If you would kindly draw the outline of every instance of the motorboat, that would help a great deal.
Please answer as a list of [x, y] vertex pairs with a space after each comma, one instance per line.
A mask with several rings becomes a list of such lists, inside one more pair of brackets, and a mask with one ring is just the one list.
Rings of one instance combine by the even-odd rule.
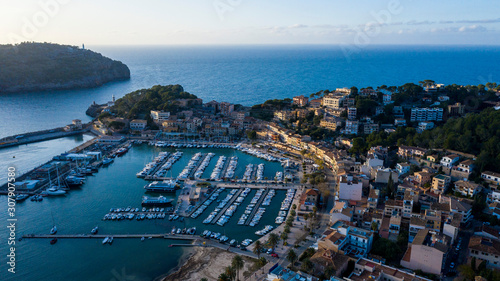
[[142, 203], [143, 206], [147, 206], [149, 205], [154, 206], [158, 206], [171, 205], [174, 200], [175, 199], [169, 199], [163, 196], [155, 197], [153, 197], [143, 196]]
[[17, 196], [15, 198], [16, 202], [21, 202], [27, 199], [30, 196], [27, 194], [17, 194]]
[[54, 225], [50, 232], [51, 235], [55, 235], [57, 232], [57, 227]]
[[176, 191], [176, 186], [178, 186], [178, 182], [175, 180], [166, 180], [162, 182], [160, 182], [156, 181], [146, 185], [144, 187], [147, 191], [156, 192], [163, 193], [161, 192], [168, 193], [172, 193]]
[[66, 194], [66, 191], [61, 189], [57, 186], [53, 186], [48, 189], [42, 192], [42, 194], [53, 196], [60, 196]]
[[94, 227], [91, 231], [92, 236], [93, 235], [97, 234], [98, 230], [98, 226]]
[[114, 159], [112, 158], [104, 158], [102, 162], [103, 166], [106, 166], [112, 163], [113, 161], [114, 163]]

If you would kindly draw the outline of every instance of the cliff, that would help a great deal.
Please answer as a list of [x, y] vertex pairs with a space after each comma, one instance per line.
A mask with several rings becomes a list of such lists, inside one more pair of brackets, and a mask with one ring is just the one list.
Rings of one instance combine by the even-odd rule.
[[23, 43], [16, 45], [0, 45], [0, 93], [71, 89], [88, 88], [100, 86], [108, 82], [130, 79], [130, 71], [128, 67], [121, 62], [110, 59], [92, 51], [73, 46], [44, 43]]

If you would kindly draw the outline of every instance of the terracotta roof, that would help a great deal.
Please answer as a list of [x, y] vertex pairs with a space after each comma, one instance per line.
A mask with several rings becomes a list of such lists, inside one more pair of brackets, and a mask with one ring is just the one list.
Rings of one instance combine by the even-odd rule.
[[492, 227], [487, 225], [483, 224], [480, 229], [480, 231], [488, 234], [493, 236], [497, 238], [497, 239], [500, 238], [500, 234], [499, 231]]
[[319, 192], [317, 190], [313, 189], [309, 189], [304, 192], [308, 195], [313, 195], [318, 196], [319, 194]]
[[469, 166], [475, 163], [474, 162], [474, 161], [470, 159], [466, 159], [468, 160], [465, 160], [459, 163], [465, 166]]
[[481, 174], [485, 174], [496, 177], [500, 177], [500, 173], [497, 173], [489, 171], [486, 171]]
[[496, 255], [500, 255], [500, 243], [498, 240], [486, 238], [478, 236], [473, 236], [470, 238], [469, 245], [469, 249], [471, 249]]

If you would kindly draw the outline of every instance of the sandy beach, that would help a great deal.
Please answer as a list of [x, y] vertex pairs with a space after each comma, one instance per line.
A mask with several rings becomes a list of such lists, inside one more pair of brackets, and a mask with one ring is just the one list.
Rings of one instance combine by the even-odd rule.
[[[225, 268], [231, 264], [231, 260], [236, 254], [212, 247], [196, 247], [193, 254], [191, 256], [178, 270], [165, 277], [156, 278], [158, 279], [156, 280], [167, 281], [189, 280], [198, 281], [206, 277], [209, 281], [216, 280], [220, 274], [224, 272]], [[244, 269], [240, 270], [240, 277], [243, 281], [243, 273], [248, 270], [253, 265], [254, 261], [246, 257], [243, 257], [245, 262]]]

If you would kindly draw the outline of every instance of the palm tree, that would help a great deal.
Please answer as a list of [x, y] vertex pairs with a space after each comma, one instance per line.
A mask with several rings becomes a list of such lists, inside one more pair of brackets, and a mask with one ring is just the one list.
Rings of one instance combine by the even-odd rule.
[[257, 255], [258, 257], [259, 259], [260, 257], [260, 256], [263, 246], [261, 242], [259, 241], [261, 240], [257, 240], [254, 244], [254, 246], [253, 253]]
[[311, 259], [307, 258], [303, 261], [301, 268], [303, 271], [308, 272], [312, 269], [314, 265], [313, 264], [310, 260]]
[[231, 281], [230, 277], [225, 274], [226, 273], [221, 273], [218, 277], [218, 279], [216, 280], [221, 281]]
[[290, 250], [288, 253], [286, 259], [291, 263], [292, 267], [296, 261], [297, 261], [298, 257], [295, 251], [294, 250]]
[[277, 244], [278, 244], [279, 238], [277, 234], [273, 233], [271, 233], [268, 238], [268, 241], [267, 241], [272, 248], [274, 253], [274, 250]]
[[235, 280], [236, 276], [236, 272], [235, 268], [231, 266], [227, 266], [225, 270], [225, 274], [231, 279], [229, 280]]
[[239, 281], [239, 272], [244, 266], [244, 262], [243, 258], [239, 255], [237, 255], [233, 258], [232, 263], [232, 267], [237, 270], [237, 275]]
[[286, 232], [282, 232], [284, 233], [281, 233], [280, 237], [283, 242], [283, 245], [285, 245], [286, 241], [288, 238], [288, 234]]
[[306, 222], [305, 227], [306, 228], [308, 228], [308, 225], [309, 213], [305, 213], [307, 214], [304, 214], [304, 218]]

